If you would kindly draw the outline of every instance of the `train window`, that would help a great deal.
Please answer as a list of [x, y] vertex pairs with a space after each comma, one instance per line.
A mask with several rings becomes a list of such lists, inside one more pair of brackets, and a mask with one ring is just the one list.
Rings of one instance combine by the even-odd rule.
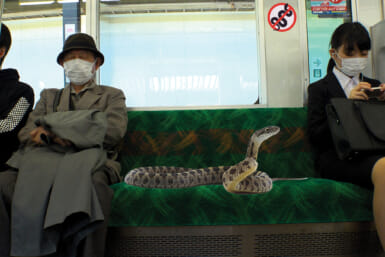
[[330, 38], [336, 27], [343, 23], [351, 20], [351, 5], [350, 0], [329, 1], [331, 0], [321, 1], [307, 0], [306, 3], [308, 40], [310, 83], [311, 83], [320, 79], [326, 75], [327, 65], [331, 55], [328, 54]]
[[7, 57], [6, 57], [2, 68], [16, 68], [20, 76], [20, 80], [25, 82], [33, 87], [35, 94], [35, 101], [39, 99], [40, 92], [45, 88], [63, 87], [64, 83], [64, 76], [63, 69], [56, 62], [57, 55], [61, 51], [63, 44], [63, 37], [69, 34], [80, 31], [80, 18], [81, 14], [85, 9], [85, 3], [65, 3], [61, 1], [11, 0], [5, 0], [2, 22], [8, 26], [11, 32], [12, 38], [12, 45]]
[[255, 0], [215, 1], [197, 1], [143, 0], [139, 1], [125, 0], [118, 1], [100, 1], [100, 42], [101, 50], [107, 59], [100, 72], [100, 79], [102, 84], [117, 86], [124, 90], [127, 100], [127, 107], [211, 106], [230, 105], [245, 105], [255, 103], [258, 98], [259, 86], [258, 46], [257, 42]]

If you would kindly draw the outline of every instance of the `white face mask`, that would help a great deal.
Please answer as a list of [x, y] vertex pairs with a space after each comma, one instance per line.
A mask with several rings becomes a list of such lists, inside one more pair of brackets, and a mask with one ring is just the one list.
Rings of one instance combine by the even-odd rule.
[[366, 68], [368, 61], [368, 57], [348, 58], [344, 58], [340, 57], [336, 52], [335, 54], [341, 61], [341, 67], [339, 66], [337, 62], [336, 63], [338, 69], [348, 76], [352, 77], [357, 76]]
[[65, 75], [69, 78], [70, 82], [76, 85], [81, 85], [85, 84], [93, 78], [94, 74], [94, 66], [96, 62], [90, 62], [80, 59], [76, 58], [78, 59], [75, 59], [64, 62], [63, 66], [65, 71]]

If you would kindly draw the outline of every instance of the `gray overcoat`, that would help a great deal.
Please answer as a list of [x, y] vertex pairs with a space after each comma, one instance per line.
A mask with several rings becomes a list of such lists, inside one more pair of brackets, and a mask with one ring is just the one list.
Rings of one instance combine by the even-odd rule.
[[[122, 91], [113, 87], [103, 86], [96, 86], [94, 82], [91, 82], [93, 86], [86, 90], [80, 100], [76, 105], [75, 110], [98, 110], [106, 114], [107, 122], [107, 128], [103, 142], [103, 147], [107, 152], [107, 159], [104, 165], [103, 171], [107, 173], [110, 183], [115, 183], [120, 181], [120, 164], [116, 160], [117, 154], [116, 150], [118, 145], [122, 140], [126, 130], [127, 122], [127, 112], [125, 102], [125, 97]], [[41, 92], [40, 99], [33, 112], [30, 113], [26, 126], [19, 132], [19, 139], [22, 145], [28, 147], [33, 144], [30, 140], [30, 132], [37, 127], [36, 121], [54, 112], [54, 101], [59, 89], [46, 89]], [[64, 112], [70, 110], [70, 97], [71, 89], [68, 84], [63, 91], [57, 109], [58, 112]], [[53, 179], [52, 176], [37, 176], [35, 181], [40, 180], [35, 184], [35, 188], [43, 190], [39, 193], [44, 193], [44, 190], [50, 190], [50, 187], [39, 186], [44, 183], [48, 184]], [[81, 180], [83, 175], [72, 172], [73, 181], [65, 181], [74, 185]], [[49, 158], [51, 153], [45, 153], [44, 158], [35, 160], [38, 162], [45, 162], [47, 167], [53, 159]], [[42, 238], [42, 241], [50, 245], [50, 239], [56, 240], [55, 236], [48, 238]], [[69, 193], [57, 202], [59, 204], [64, 201], [72, 200], [65, 197], [70, 197]], [[33, 208], [37, 202], [31, 199], [30, 203]], [[51, 220], [44, 226], [54, 225]], [[91, 192], [79, 192], [79, 194], [86, 194]], [[44, 151], [42, 147], [37, 151]], [[21, 210], [28, 212], [28, 208]], [[25, 231], [25, 229], [20, 227], [21, 231]], [[96, 206], [91, 206], [92, 211]], [[31, 198], [25, 197], [26, 201]], [[97, 221], [101, 217], [96, 217]], [[85, 235], [78, 235], [82, 237]], [[76, 169], [72, 169], [74, 172]], [[30, 183], [34, 183], [32, 180]]]
[[[106, 163], [107, 168], [111, 182], [112, 183], [120, 182], [120, 166], [119, 162], [115, 161], [117, 156], [116, 151], [116, 147], [121, 141], [125, 134], [127, 125], [127, 110], [125, 102], [125, 96], [121, 90], [113, 87], [105, 86], [95, 86], [87, 90], [82, 97], [75, 109], [78, 110], [87, 110], [92, 109], [101, 111], [105, 113], [107, 117], [107, 130], [103, 145], [104, 149], [108, 150], [108, 159]], [[46, 89], [41, 92], [40, 99], [35, 108], [30, 114], [26, 125], [18, 134], [21, 144], [28, 144], [30, 139], [30, 133], [36, 126], [35, 121], [45, 115], [53, 112], [55, 96], [60, 89]], [[68, 84], [64, 89], [57, 107], [57, 112], [70, 110], [70, 96], [71, 88]], [[91, 82], [94, 86], [95, 82], [91, 81]]]
[[104, 165], [106, 160], [106, 153], [103, 149], [103, 143], [107, 127], [106, 117], [105, 113], [95, 110], [72, 111], [51, 113], [37, 120], [36, 124], [40, 125], [62, 138], [70, 141], [74, 144], [68, 147], [48, 143], [43, 146], [27, 146], [14, 154], [9, 161], [9, 165], [19, 170], [12, 202], [11, 251], [11, 256], [40, 256], [54, 253], [59, 250], [69, 257], [75, 257], [78, 243], [101, 224], [104, 218], [92, 180], [92, 173]]

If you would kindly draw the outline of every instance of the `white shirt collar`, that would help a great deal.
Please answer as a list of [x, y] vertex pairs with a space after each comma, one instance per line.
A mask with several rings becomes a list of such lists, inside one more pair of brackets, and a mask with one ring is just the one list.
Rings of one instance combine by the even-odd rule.
[[353, 77], [352, 78], [346, 75], [335, 67], [333, 68], [333, 72], [337, 79], [341, 87], [344, 91], [346, 96], [348, 97], [349, 96], [352, 89], [359, 84], [360, 80], [358, 75]]

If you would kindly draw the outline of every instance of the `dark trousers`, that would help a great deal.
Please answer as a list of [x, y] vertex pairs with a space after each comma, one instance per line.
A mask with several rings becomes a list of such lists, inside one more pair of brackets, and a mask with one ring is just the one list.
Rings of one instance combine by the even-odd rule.
[[[103, 257], [105, 250], [105, 244], [109, 219], [111, 203], [113, 195], [113, 191], [109, 186], [110, 182], [109, 177], [104, 171], [98, 171], [93, 174], [92, 178], [105, 219], [101, 227], [85, 238], [79, 246], [78, 253], [78, 257]], [[10, 171], [6, 171], [4, 172], [0, 172], [0, 257], [10, 257], [10, 232], [11, 204], [18, 172]]]
[[15, 186], [17, 175], [17, 173], [12, 171], [6, 171], [4, 172], [0, 172], [0, 257], [9, 257], [10, 247], [10, 220], [11, 216], [10, 214], [11, 206], [11, 202]]

